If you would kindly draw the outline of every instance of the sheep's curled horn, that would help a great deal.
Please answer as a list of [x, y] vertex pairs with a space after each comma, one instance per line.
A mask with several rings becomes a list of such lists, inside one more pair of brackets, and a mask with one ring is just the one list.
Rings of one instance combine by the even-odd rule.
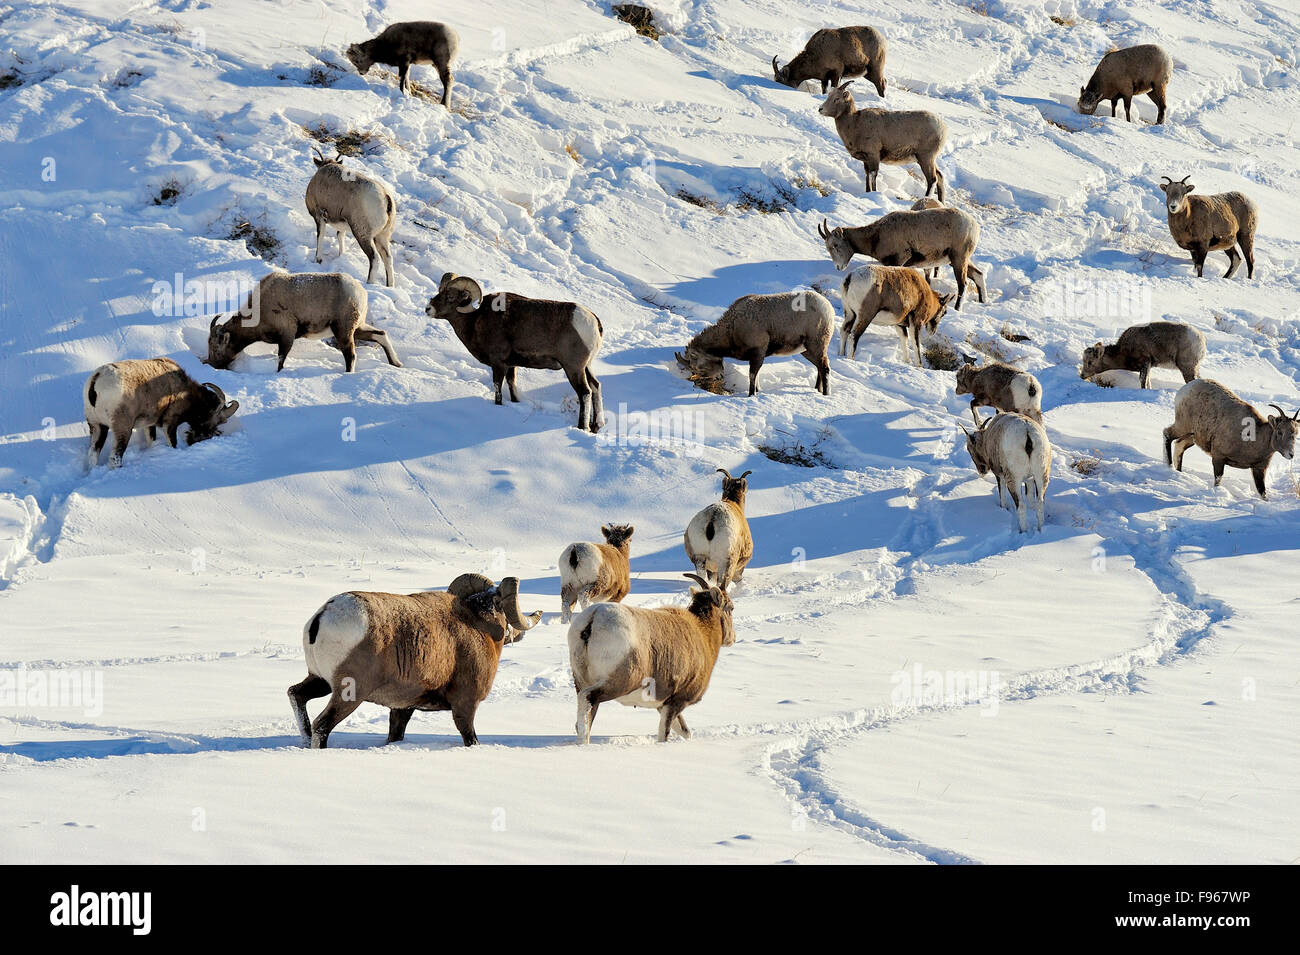
[[1269, 407], [1277, 410], [1280, 416], [1284, 419], [1288, 419], [1294, 421], [1300, 420], [1300, 409], [1298, 409], [1294, 415], [1288, 416], [1283, 408], [1282, 408], [1276, 404], [1269, 403]]
[[824, 239], [829, 238], [830, 231], [826, 217], [824, 218], [823, 223], [818, 226], [818, 235]]
[[733, 477], [726, 468], [716, 468], [717, 472], [722, 473], [728, 478], [742, 480], [750, 474], [753, 473], [752, 470], [747, 470], [741, 474], [738, 478], [733, 478]]
[[221, 320], [222, 316], [221, 314], [218, 314], [213, 317], [209, 327], [210, 332], [215, 329], [217, 323]]
[[465, 305], [456, 306], [457, 312], [466, 313], [477, 310], [482, 302], [484, 292], [478, 282], [466, 276], [456, 276], [448, 272], [448, 276], [444, 276], [444, 282], [439, 288], [456, 289], [462, 289], [468, 292], [471, 300]]
[[488, 577], [481, 574], [467, 573], [459, 576], [448, 585], [448, 590], [481, 618], [496, 639], [509, 635], [492, 619], [497, 609], [504, 615], [509, 627], [517, 631], [527, 631], [541, 619], [541, 610], [526, 616], [521, 613], [518, 604], [519, 581], [517, 577], [505, 577], [498, 586]]
[[1172, 178], [1166, 175], [1161, 177], [1161, 178], [1165, 183], [1172, 184], [1173, 181]]
[[682, 575], [686, 578], [694, 581], [706, 592], [711, 589], [711, 585], [703, 578], [696, 574], [690, 573], [685, 573]]
[[202, 386], [212, 391], [220, 400], [223, 407], [227, 405], [227, 398], [223, 390], [213, 382], [204, 382]]

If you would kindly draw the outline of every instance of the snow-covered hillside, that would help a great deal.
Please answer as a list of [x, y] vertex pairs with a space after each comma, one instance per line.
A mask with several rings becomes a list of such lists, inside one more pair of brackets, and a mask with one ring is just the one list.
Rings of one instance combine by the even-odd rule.
[[[1081, 349], [1134, 323], [1168, 318], [1197, 326], [1210, 344], [1203, 370], [1259, 406], [1300, 406], [1300, 78], [1296, 4], [1232, 1], [662, 0], [651, 5], [664, 34], [656, 43], [611, 16], [604, 0], [481, 0], [434, 11], [422, 0], [0, 0], [0, 677], [49, 688], [62, 676], [91, 691], [76, 707], [0, 696], [0, 861], [1285, 862], [1300, 854], [1293, 735], [1300, 713], [1300, 667], [1294, 645], [1300, 488], [1287, 460], [1275, 458], [1264, 503], [1241, 470], [1212, 490], [1209, 459], [1193, 448], [1182, 475], [1163, 464], [1161, 440], [1181, 377], [1158, 369], [1148, 392], [1128, 373], [1110, 373], [1108, 389], [1078, 378]], [[872, 23], [889, 38], [887, 106], [938, 112], [951, 131], [941, 162], [951, 202], [978, 217], [990, 295], [944, 317], [935, 345], [1012, 360], [1039, 376], [1056, 457], [1044, 532], [1023, 537], [969, 464], [952, 372], [905, 364], [891, 329], [869, 329], [854, 361], [833, 356], [829, 398], [812, 391], [813, 367], [799, 358], [769, 360], [756, 398], [745, 398], [745, 368], [728, 366], [729, 395], [700, 391], [680, 375], [673, 353], [741, 294], [815, 286], [838, 304], [839, 279], [815, 226], [863, 224], [924, 194], [915, 167], [885, 166], [870, 196], [812, 90], [778, 87], [770, 76], [819, 26]], [[707, 697], [689, 712], [695, 739], [655, 745], [653, 713], [604, 705], [589, 748], [573, 745], [574, 702], [558, 596], [558, 554], [610, 521], [634, 523], [631, 604], [685, 603], [683, 527], [719, 490], [716, 468], [751, 469], [748, 506], [756, 554], [735, 596], [737, 642], [721, 654]], [[504, 652], [495, 688], [478, 713], [479, 748], [464, 749], [447, 713], [415, 715], [405, 743], [383, 747], [388, 711], [368, 703], [336, 729], [328, 751], [301, 750], [284, 691], [303, 677], [302, 624], [337, 591], [439, 589], [464, 570], [522, 577], [525, 610], [545, 609], [544, 622]], [[202, 365], [210, 312], [184, 297], [282, 268], [366, 275], [356, 243], [318, 267], [304, 198], [312, 147], [339, 142], [397, 190], [396, 287], [369, 286], [371, 320], [388, 330], [405, 368], [364, 347], [353, 375], [325, 343], [300, 340], [279, 375], [272, 346], [254, 346], [224, 372]], [[521, 371], [521, 403], [493, 406], [489, 374], [424, 307], [444, 272], [474, 275], [489, 289], [579, 301], [602, 317], [606, 431], [579, 433], [573, 392], [560, 372]], [[226, 435], [185, 449], [132, 444], [121, 470], [86, 469], [82, 382], [102, 362], [167, 354], [241, 403]], [[1158, 180], [1191, 176], [1201, 194], [1241, 189], [1261, 207], [1255, 278], [1221, 279], [1227, 257], [1213, 252], [1202, 280], [1169, 236]], [[431, 67], [415, 66], [416, 95], [402, 96], [387, 66], [358, 77], [341, 52], [392, 22], [444, 15], [462, 36], [452, 112]], [[1076, 113], [1077, 90], [1110, 47], [1160, 42], [1176, 61], [1166, 124], [1140, 96], [1140, 123]]]

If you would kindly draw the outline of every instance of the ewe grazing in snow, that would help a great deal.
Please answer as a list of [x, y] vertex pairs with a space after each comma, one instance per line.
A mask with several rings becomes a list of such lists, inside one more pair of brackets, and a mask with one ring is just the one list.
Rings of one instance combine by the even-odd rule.
[[1149, 388], [1150, 374], [1152, 367], [1173, 367], [1179, 370], [1185, 382], [1190, 382], [1198, 376], [1199, 366], [1206, 353], [1206, 342], [1203, 334], [1191, 326], [1172, 322], [1156, 322], [1127, 328], [1114, 344], [1097, 343], [1083, 351], [1080, 377], [1086, 380], [1109, 370], [1120, 369], [1139, 373], [1139, 388]]
[[676, 353], [677, 362], [695, 378], [720, 385], [723, 378], [723, 358], [731, 358], [749, 362], [749, 396], [756, 395], [758, 375], [767, 357], [801, 354], [817, 371], [813, 387], [823, 395], [829, 395], [829, 363], [828, 351], [834, 328], [834, 307], [816, 291], [798, 291], [784, 293], [745, 295], [733, 302], [716, 323], [694, 336], [683, 353]]
[[249, 345], [260, 342], [275, 343], [278, 349], [277, 372], [282, 370], [294, 342], [299, 338], [319, 338], [332, 334], [336, 345], [342, 353], [347, 373], [354, 371], [356, 359], [355, 341], [373, 342], [383, 349], [391, 366], [402, 367], [385, 331], [366, 324], [368, 297], [364, 286], [356, 278], [340, 273], [287, 273], [278, 271], [265, 276], [255, 288], [248, 301], [223, 324], [219, 314], [210, 322], [207, 363], [218, 369], [228, 368], [237, 356]]
[[809, 79], [821, 82], [821, 93], [825, 95], [829, 87], [839, 85], [842, 79], [865, 76], [875, 87], [881, 98], [885, 96], [884, 66], [887, 50], [887, 40], [870, 25], [821, 29], [814, 33], [802, 50], [784, 67], [779, 66], [775, 55], [772, 60], [775, 82], [796, 89]]
[[1132, 122], [1131, 103], [1134, 96], [1147, 93], [1158, 109], [1157, 124], [1163, 123], [1166, 110], [1166, 89], [1172, 74], [1173, 64], [1169, 55], [1157, 45], [1147, 44], [1109, 52], [1103, 56], [1086, 85], [1081, 88], [1077, 106], [1081, 114], [1093, 115], [1101, 101], [1110, 100], [1113, 118], [1116, 114], [1117, 103], [1122, 100], [1125, 106], [1127, 120]]
[[454, 29], [443, 23], [428, 21], [411, 21], [392, 24], [376, 37], [360, 43], [351, 44], [346, 51], [347, 58], [363, 76], [375, 62], [398, 66], [399, 88], [404, 94], [409, 92], [408, 74], [411, 64], [430, 64], [435, 67], [444, 87], [441, 103], [449, 110], [452, 84], [451, 64], [458, 54], [459, 38]]

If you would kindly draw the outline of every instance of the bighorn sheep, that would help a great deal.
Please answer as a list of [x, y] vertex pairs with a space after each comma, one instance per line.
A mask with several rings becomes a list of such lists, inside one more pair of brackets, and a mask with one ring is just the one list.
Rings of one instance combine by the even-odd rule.
[[390, 243], [396, 220], [396, 200], [391, 190], [380, 181], [343, 165], [340, 155], [328, 160], [318, 152], [313, 161], [317, 169], [307, 187], [304, 203], [316, 226], [316, 263], [322, 263], [322, 243], [327, 226], [337, 232], [340, 257], [344, 251], [343, 228], [348, 229], [368, 259], [369, 267], [366, 282], [375, 282], [379, 261], [383, 262], [386, 286], [393, 287], [394, 276]]
[[744, 571], [753, 554], [753, 541], [745, 514], [746, 478], [753, 471], [747, 470], [734, 479], [726, 469], [718, 468], [717, 472], [723, 474], [721, 501], [706, 506], [691, 519], [684, 534], [684, 548], [697, 573], [706, 580], [711, 577], [724, 591], [734, 582], [740, 582]]
[[681, 711], [703, 698], [722, 646], [734, 645], [733, 602], [721, 586], [711, 586], [698, 575], [684, 574], [700, 586], [692, 589], [688, 607], [637, 608], [615, 603], [598, 603], [577, 614], [568, 631], [570, 662], [577, 698], [576, 732], [579, 744], [589, 744], [592, 724], [600, 703], [609, 701], [659, 710], [660, 717], [658, 740], [666, 743], [673, 728], [684, 738], [691, 737]]
[[249, 345], [259, 342], [275, 343], [278, 348], [277, 372], [282, 370], [295, 339], [323, 337], [331, 333], [343, 356], [347, 373], [354, 370], [356, 357], [355, 341], [374, 342], [383, 349], [391, 366], [402, 367], [385, 331], [366, 324], [368, 300], [365, 288], [356, 278], [340, 273], [295, 273], [273, 272], [259, 282], [245, 305], [220, 326], [221, 315], [215, 316], [210, 323], [207, 362], [215, 368], [224, 369]]
[[1026, 501], [1036, 514], [1038, 531], [1043, 529], [1045, 496], [1050, 477], [1052, 450], [1046, 432], [1040, 424], [1023, 415], [1015, 413], [1000, 413], [981, 422], [974, 434], [962, 427], [967, 437], [967, 449], [980, 476], [992, 476], [996, 483], [1000, 507], [1005, 507], [1004, 491], [1009, 493], [1017, 514], [1020, 533], [1027, 531]]
[[534, 299], [503, 291], [486, 297], [478, 281], [446, 272], [425, 309], [428, 316], [451, 323], [452, 330], [474, 358], [492, 369], [496, 405], [502, 404], [502, 382], [508, 385], [511, 402], [517, 402], [516, 367], [563, 370], [579, 399], [578, 428], [598, 432], [603, 418], [601, 385], [589, 367], [603, 342], [603, 325], [592, 311], [576, 303]]
[[1184, 453], [1193, 443], [1211, 457], [1215, 487], [1220, 486], [1225, 466], [1251, 470], [1257, 491], [1261, 498], [1267, 499], [1265, 477], [1271, 458], [1276, 451], [1289, 461], [1293, 458], [1300, 409], [1289, 417], [1277, 404], [1270, 404], [1278, 413], [1264, 418], [1249, 404], [1218, 382], [1207, 379], [1196, 379], [1184, 385], [1175, 396], [1175, 422], [1163, 431], [1165, 461], [1181, 472]]
[[724, 357], [749, 362], [749, 396], [756, 395], [758, 374], [767, 357], [801, 354], [817, 371], [813, 388], [825, 396], [829, 394], [829, 359], [827, 354], [834, 327], [834, 307], [815, 290], [782, 293], [746, 295], [733, 302], [718, 321], [693, 337], [683, 353], [675, 353], [678, 363], [696, 377], [722, 381]]
[[177, 432], [181, 423], [190, 426], [185, 440], [188, 445], [213, 437], [238, 408], [238, 401], [228, 401], [223, 391], [213, 383], [197, 384], [172, 359], [161, 357], [147, 360], [125, 360], [101, 366], [88, 377], [83, 390], [84, 414], [90, 434], [89, 467], [96, 465], [111, 428], [115, 442], [108, 462], [111, 468], [119, 467], [136, 425], [145, 426], [150, 444], [156, 439], [157, 427], [162, 426], [171, 447], [177, 448]]
[[1229, 267], [1223, 277], [1231, 278], [1239, 267], [1242, 254], [1246, 260], [1249, 278], [1253, 278], [1254, 258], [1253, 243], [1258, 220], [1257, 206], [1247, 196], [1236, 191], [1205, 196], [1192, 195], [1195, 185], [1187, 182], [1190, 175], [1175, 183], [1166, 175], [1159, 187], [1165, 193], [1170, 233], [1179, 247], [1190, 251], [1198, 278], [1203, 275], [1205, 261], [1209, 251], [1224, 251], [1229, 259]]
[[1167, 322], [1155, 322], [1128, 328], [1119, 337], [1115, 345], [1098, 342], [1083, 352], [1080, 377], [1086, 380], [1109, 370], [1118, 369], [1137, 372], [1139, 376], [1139, 387], [1145, 389], [1149, 387], [1150, 375], [1152, 367], [1175, 367], [1181, 372], [1184, 382], [1190, 382], [1198, 376], [1199, 366], [1206, 353], [1206, 340], [1199, 330], [1181, 323]]
[[1166, 110], [1166, 87], [1172, 75], [1173, 64], [1169, 55], [1157, 45], [1148, 44], [1112, 51], [1104, 55], [1085, 86], [1081, 88], [1077, 106], [1080, 113], [1092, 116], [1101, 101], [1110, 100], [1113, 118], [1116, 114], [1117, 102], [1123, 101], [1128, 121], [1132, 122], [1131, 103], [1134, 96], [1147, 93], [1158, 109], [1157, 124], [1163, 123]]
[[1021, 414], [1038, 423], [1042, 423], [1041, 401], [1043, 388], [1035, 376], [1002, 363], [989, 363], [977, 369], [970, 356], [964, 356], [967, 362], [956, 370], [956, 395], [972, 394], [971, 412], [977, 426], [980, 422], [978, 407], [992, 407], [1000, 411]]
[[819, 108], [819, 113], [834, 120], [838, 134], [852, 158], [864, 163], [866, 192], [876, 191], [878, 171], [881, 163], [895, 165], [917, 162], [927, 183], [926, 196], [934, 189], [940, 201], [945, 197], [944, 178], [937, 165], [937, 158], [947, 138], [947, 125], [936, 115], [927, 111], [893, 111], [877, 108], [856, 109], [853, 97], [846, 83], [836, 87]]
[[460, 39], [455, 30], [444, 23], [427, 21], [407, 21], [390, 25], [376, 37], [360, 43], [351, 44], [346, 51], [347, 58], [363, 76], [375, 62], [399, 67], [399, 88], [404, 94], [409, 92], [408, 76], [411, 65], [430, 64], [434, 66], [444, 87], [441, 104], [450, 110], [452, 79], [451, 64], [456, 58]]
[[981, 304], [986, 300], [984, 273], [971, 262], [980, 233], [978, 222], [964, 211], [948, 207], [892, 212], [863, 227], [830, 227], [825, 219], [817, 229], [837, 270], [847, 269], [854, 254], [859, 253], [891, 266], [907, 266], [925, 269], [945, 263], [951, 265], [957, 289], [955, 309], [960, 310], [968, 277], [975, 285]]
[[[308, 677], [287, 690], [301, 736], [313, 748], [325, 748], [332, 729], [365, 701], [390, 708], [388, 743], [401, 741], [414, 710], [449, 710], [466, 747], [477, 743], [473, 716], [493, 684], [503, 645], [541, 619], [540, 611], [526, 617], [518, 607], [518, 578], [506, 577], [497, 585], [480, 574], [464, 574], [454, 580], [445, 592], [424, 592], [407, 595], [352, 591], [331, 597], [304, 626], [303, 641]], [[308, 721], [305, 702], [327, 695], [332, 698], [312, 723]]]
[[777, 57], [773, 56], [772, 65], [776, 82], [796, 89], [808, 80], [821, 81], [821, 93], [825, 95], [829, 86], [837, 86], [843, 78], [864, 77], [874, 85], [881, 98], [885, 96], [884, 66], [887, 50], [887, 41], [879, 31], [869, 26], [820, 29], [814, 33], [800, 52], [785, 67], [778, 66]]
[[570, 623], [574, 605], [579, 602], [584, 610], [593, 602], [620, 602], [630, 591], [629, 548], [634, 529], [633, 525], [603, 525], [601, 529], [605, 544], [581, 542], [571, 544], [562, 552], [559, 561], [561, 584], [561, 623]]
[[894, 324], [902, 339], [902, 347], [909, 360], [908, 343], [909, 332], [915, 349], [918, 367], [924, 367], [919, 340], [922, 325], [933, 335], [952, 298], [952, 294], [936, 295], [919, 272], [910, 268], [872, 265], [860, 268], [846, 276], [842, 284], [842, 300], [844, 319], [841, 331], [840, 355], [845, 355], [851, 336], [852, 344], [852, 357], [856, 357], [858, 342], [865, 330], [879, 317], [882, 324]]

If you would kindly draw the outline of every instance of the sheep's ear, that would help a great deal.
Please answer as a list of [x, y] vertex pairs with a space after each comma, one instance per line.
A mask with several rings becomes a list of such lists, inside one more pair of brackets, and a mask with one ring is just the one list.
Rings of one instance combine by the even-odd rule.
[[1186, 192], [1191, 192], [1195, 190], [1195, 185], [1187, 182], [1184, 186]]

